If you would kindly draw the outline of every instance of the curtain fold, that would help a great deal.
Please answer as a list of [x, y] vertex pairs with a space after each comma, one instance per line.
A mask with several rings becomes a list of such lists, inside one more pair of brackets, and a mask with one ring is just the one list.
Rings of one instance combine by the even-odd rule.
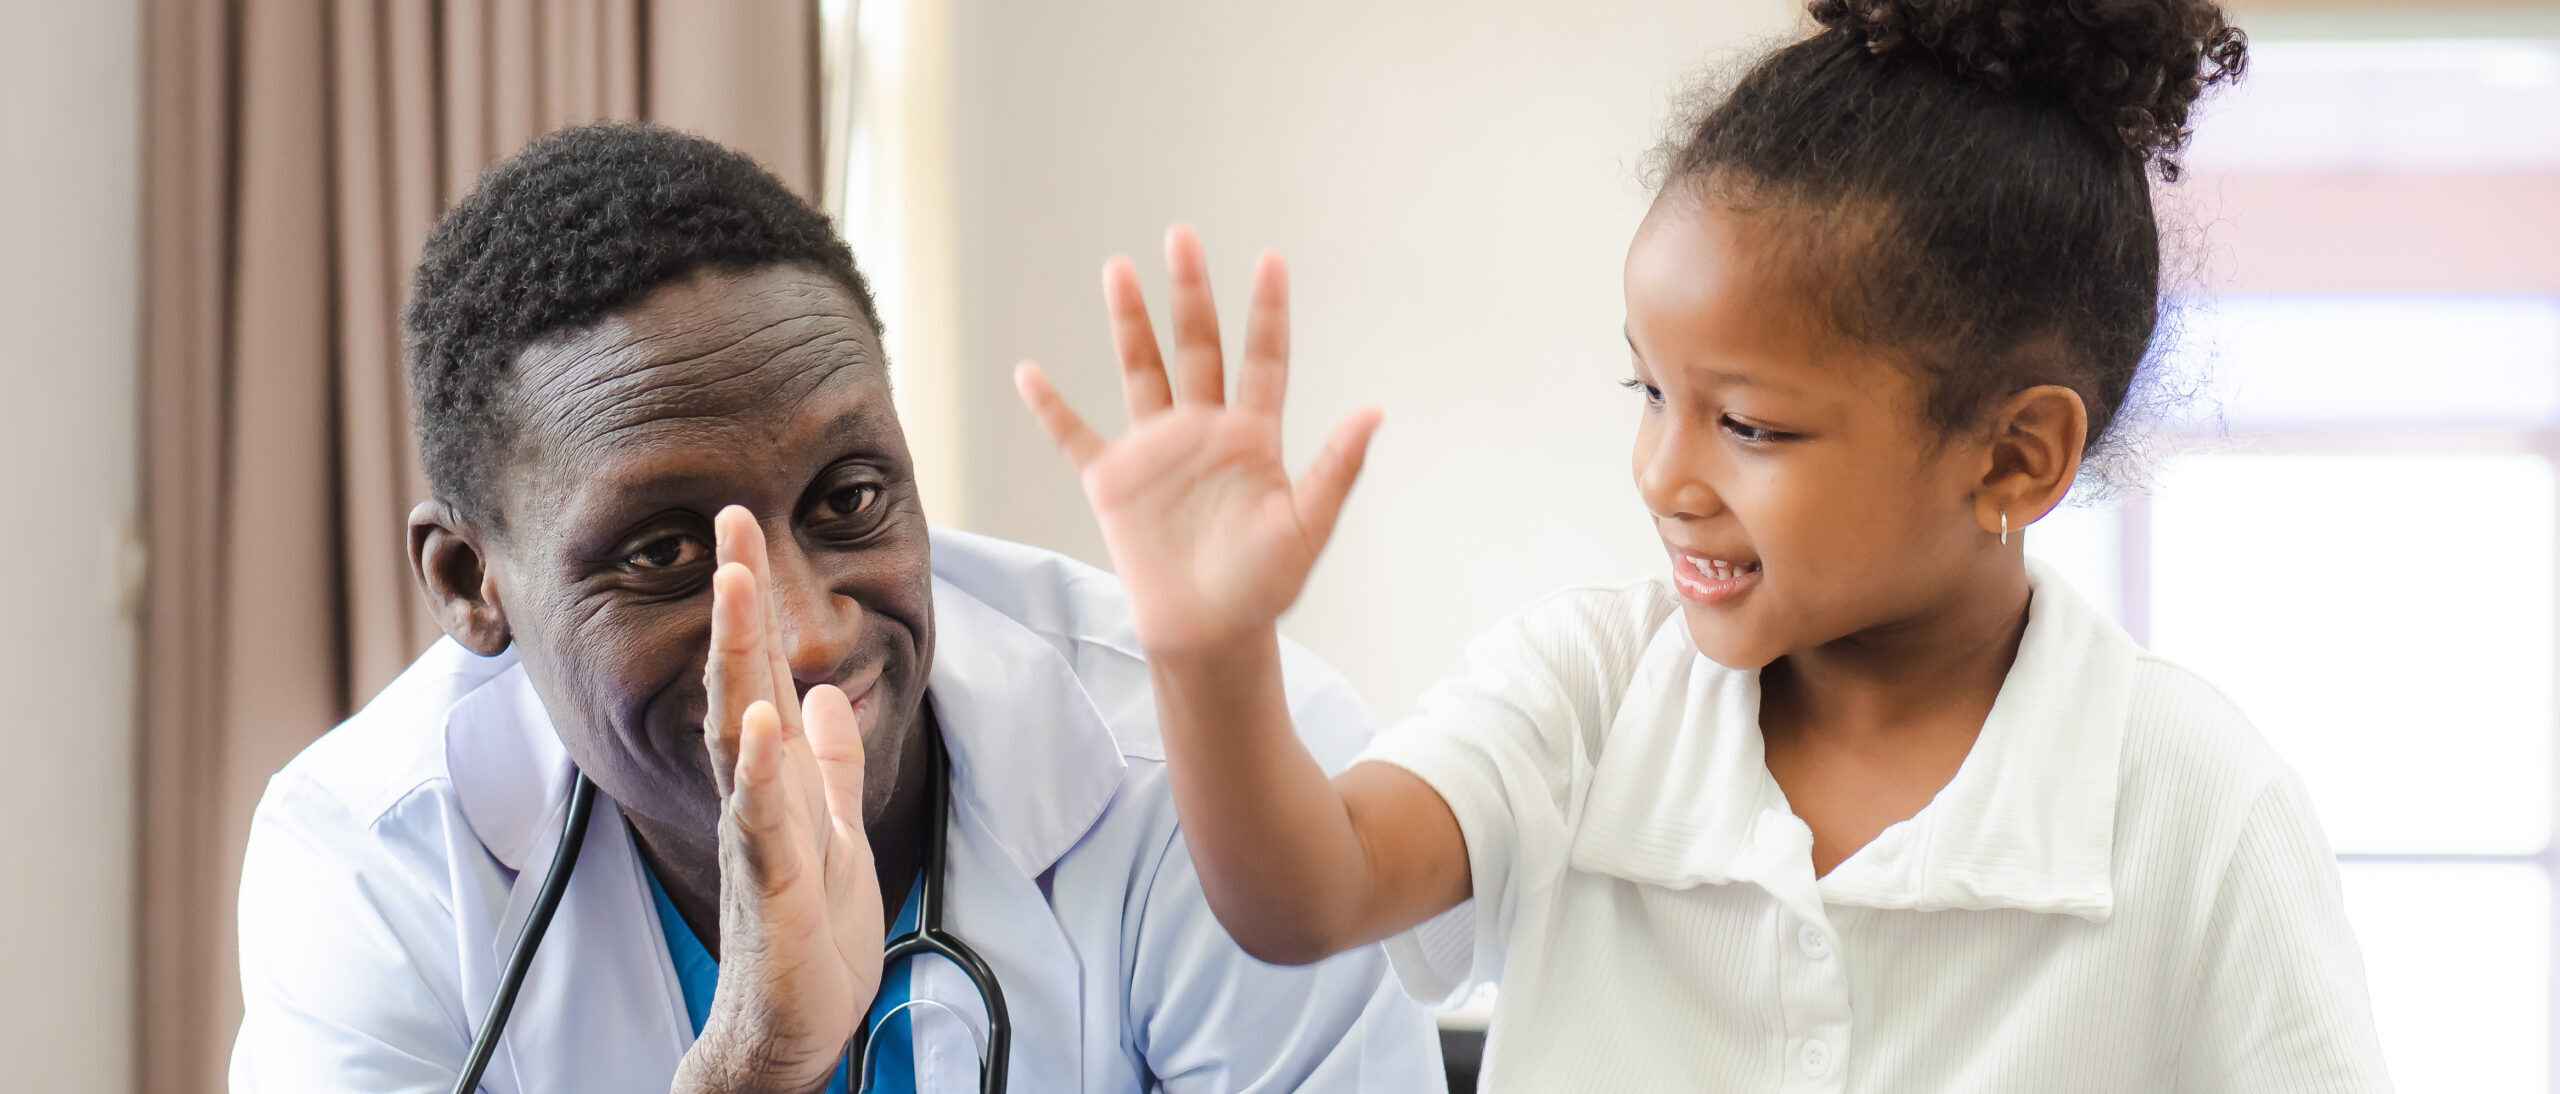
[[436, 633], [405, 562], [405, 513], [426, 492], [411, 434], [398, 322], [417, 248], [436, 217], [492, 161], [557, 126], [601, 119], [647, 119], [698, 132], [750, 153], [810, 197], [819, 193], [818, 10], [813, 0], [146, 0], [144, 458], [149, 574], [141, 704], [137, 1054], [145, 1094], [199, 1094], [221, 1090], [240, 1007], [233, 908], [249, 816], [269, 774], [396, 674]]

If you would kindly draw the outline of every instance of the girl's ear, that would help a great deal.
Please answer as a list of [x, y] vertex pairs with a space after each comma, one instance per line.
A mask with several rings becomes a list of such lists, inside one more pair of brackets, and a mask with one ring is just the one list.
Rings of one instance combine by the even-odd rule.
[[2080, 393], [2061, 385], [2041, 385], [2017, 393], [2000, 406], [1993, 416], [1986, 471], [1975, 495], [1977, 521], [1986, 533], [2018, 532], [2058, 505], [2076, 478], [2083, 454], [2088, 418]]
[[509, 647], [511, 634], [478, 529], [445, 502], [432, 500], [419, 504], [410, 515], [409, 544], [414, 573], [443, 631], [480, 656], [495, 656]]

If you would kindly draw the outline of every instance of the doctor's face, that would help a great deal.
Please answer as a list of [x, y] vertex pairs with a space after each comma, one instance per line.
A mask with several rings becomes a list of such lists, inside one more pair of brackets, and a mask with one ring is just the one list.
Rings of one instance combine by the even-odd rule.
[[720, 810], [703, 739], [715, 513], [734, 503], [756, 515], [769, 549], [780, 638], [800, 691], [831, 682], [857, 700], [878, 699], [867, 739], [866, 814], [877, 820], [919, 721], [933, 639], [927, 530], [879, 344], [851, 295], [815, 270], [782, 265], [746, 272], [704, 271], [592, 326], [531, 345], [516, 360], [514, 433], [494, 488], [506, 526], [486, 547], [496, 596], [517, 649], [574, 762], [631, 814], [709, 840]]

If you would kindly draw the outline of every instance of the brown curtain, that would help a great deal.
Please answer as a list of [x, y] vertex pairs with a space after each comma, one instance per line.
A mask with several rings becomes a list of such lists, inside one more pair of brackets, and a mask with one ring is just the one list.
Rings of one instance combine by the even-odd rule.
[[150, 576], [141, 704], [138, 1049], [145, 1094], [220, 1091], [239, 1014], [234, 913], [238, 866], [252, 808], [270, 773], [384, 684], [435, 637], [405, 563], [405, 512], [426, 494], [410, 432], [398, 328], [409, 270], [432, 220], [492, 161], [557, 126], [598, 119], [648, 119], [701, 133], [750, 153], [813, 198], [819, 193], [819, 18], [813, 0], [146, 0], [145, 474]]

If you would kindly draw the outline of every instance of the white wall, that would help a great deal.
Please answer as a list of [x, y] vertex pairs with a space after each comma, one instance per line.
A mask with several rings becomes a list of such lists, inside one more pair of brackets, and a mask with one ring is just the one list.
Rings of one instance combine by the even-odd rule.
[[1012, 362], [1036, 356], [1098, 423], [1120, 418], [1096, 272], [1107, 253], [1130, 252], [1161, 302], [1160, 230], [1178, 217], [1201, 227], [1225, 315], [1238, 315], [1253, 252], [1277, 248], [1293, 261], [1296, 349], [1289, 440], [1302, 461], [1344, 410], [1368, 401], [1385, 407], [1386, 420], [1344, 524], [1286, 630], [1339, 665], [1388, 719], [1460, 662], [1465, 639], [1538, 596], [1571, 583], [1636, 577], [1662, 565], [1628, 475], [1636, 402], [1613, 385], [1627, 374], [1618, 268], [1648, 198], [1637, 171], [1691, 78], [1741, 47], [1790, 29], [1800, 6], [1783, 0], [1411, 0], [1395, 3], [1198, 4], [1184, 0], [953, 0], [950, 33], [957, 321], [968, 526], [1107, 562], [1074, 479], [1011, 394]]
[[0, 233], [0, 526], [0, 573], [8, 576], [0, 615], [0, 884], [0, 1060], [7, 1060], [9, 1090], [111, 1094], [131, 1087], [134, 631], [118, 609], [113, 557], [126, 516], [135, 506], [139, 52], [139, 0], [10, 1], [0, 9]]

